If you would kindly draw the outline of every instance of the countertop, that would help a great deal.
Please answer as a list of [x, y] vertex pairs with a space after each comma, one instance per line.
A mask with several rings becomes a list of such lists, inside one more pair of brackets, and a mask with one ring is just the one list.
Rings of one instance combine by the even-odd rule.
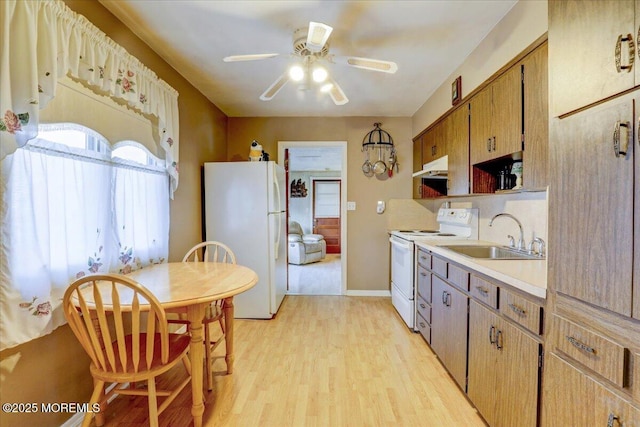
[[493, 242], [477, 240], [449, 240], [445, 241], [425, 239], [416, 239], [414, 243], [436, 254], [444, 256], [450, 260], [505, 283], [534, 296], [546, 299], [547, 281], [547, 260], [495, 260], [472, 258], [457, 253], [439, 246], [446, 245], [492, 245], [501, 246]]

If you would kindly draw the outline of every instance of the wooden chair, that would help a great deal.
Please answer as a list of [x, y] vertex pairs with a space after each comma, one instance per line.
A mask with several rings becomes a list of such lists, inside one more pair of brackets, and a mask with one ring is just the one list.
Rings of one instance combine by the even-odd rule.
[[[220, 343], [224, 342], [226, 334], [226, 327], [223, 308], [223, 300], [218, 300], [208, 306], [203, 320], [204, 328], [205, 361], [207, 380], [207, 387], [210, 392], [213, 388], [213, 353]], [[182, 262], [219, 262], [235, 264], [236, 258], [232, 250], [226, 245], [220, 242], [214, 241], [206, 241], [198, 244], [191, 248], [183, 258]], [[221, 333], [214, 341], [211, 336], [210, 323], [219, 322]], [[176, 309], [170, 313], [180, 313], [180, 320], [169, 319], [169, 323], [188, 323], [185, 319], [186, 312]]]
[[[90, 371], [94, 381], [94, 388], [89, 404], [99, 403], [103, 410], [108, 398], [114, 393], [130, 395], [148, 395], [149, 421], [151, 427], [158, 426], [158, 417], [191, 380], [189, 360], [187, 356], [190, 340], [188, 334], [169, 334], [165, 311], [155, 296], [146, 288], [125, 276], [114, 274], [84, 276], [72, 283], [66, 291], [63, 298], [64, 314], [73, 332], [91, 359]], [[189, 375], [174, 390], [156, 390], [156, 377], [172, 368], [182, 360]], [[91, 423], [92, 413], [88, 411], [81, 426], [86, 427]], [[147, 381], [147, 390], [135, 389], [135, 382]], [[104, 422], [101, 410], [96, 416], [96, 426]], [[106, 383], [117, 383], [112, 390], [105, 394]], [[158, 407], [157, 396], [166, 396]]]

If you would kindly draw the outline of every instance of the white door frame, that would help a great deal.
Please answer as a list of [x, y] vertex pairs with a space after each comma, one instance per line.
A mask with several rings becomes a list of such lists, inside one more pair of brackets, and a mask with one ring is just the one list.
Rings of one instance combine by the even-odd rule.
[[278, 141], [278, 164], [284, 167], [284, 155], [285, 149], [294, 148], [325, 147], [341, 147], [342, 163], [340, 174], [340, 179], [342, 184], [341, 199], [341, 258], [341, 295], [347, 295], [347, 232], [347, 171], [347, 141]]

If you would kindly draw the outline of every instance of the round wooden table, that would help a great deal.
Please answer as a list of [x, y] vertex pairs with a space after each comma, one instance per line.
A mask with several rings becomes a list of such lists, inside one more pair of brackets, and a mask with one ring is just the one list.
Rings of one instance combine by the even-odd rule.
[[[195, 427], [201, 427], [204, 410], [203, 395], [203, 322], [206, 306], [215, 300], [225, 300], [224, 309], [226, 323], [226, 334], [225, 338], [227, 373], [233, 373], [233, 326], [234, 315], [233, 296], [248, 290], [258, 282], [258, 276], [254, 271], [246, 267], [234, 264], [209, 262], [173, 262], [152, 265], [135, 271], [126, 275], [151, 291], [157, 298], [165, 309], [183, 307], [187, 308], [187, 319], [190, 323], [191, 340], [189, 349], [192, 373], [192, 412]], [[104, 305], [110, 305], [110, 293], [106, 292], [102, 295]], [[89, 301], [93, 298], [88, 294], [86, 299]]]

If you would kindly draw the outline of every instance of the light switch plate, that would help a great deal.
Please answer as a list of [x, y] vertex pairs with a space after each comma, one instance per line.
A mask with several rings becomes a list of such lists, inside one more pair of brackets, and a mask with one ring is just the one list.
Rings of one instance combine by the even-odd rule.
[[383, 201], [378, 201], [376, 210], [378, 214], [380, 214], [384, 213], [386, 206], [385, 202]]
[[356, 202], [354, 201], [348, 201], [347, 204], [347, 209], [348, 211], [352, 211], [356, 210]]

